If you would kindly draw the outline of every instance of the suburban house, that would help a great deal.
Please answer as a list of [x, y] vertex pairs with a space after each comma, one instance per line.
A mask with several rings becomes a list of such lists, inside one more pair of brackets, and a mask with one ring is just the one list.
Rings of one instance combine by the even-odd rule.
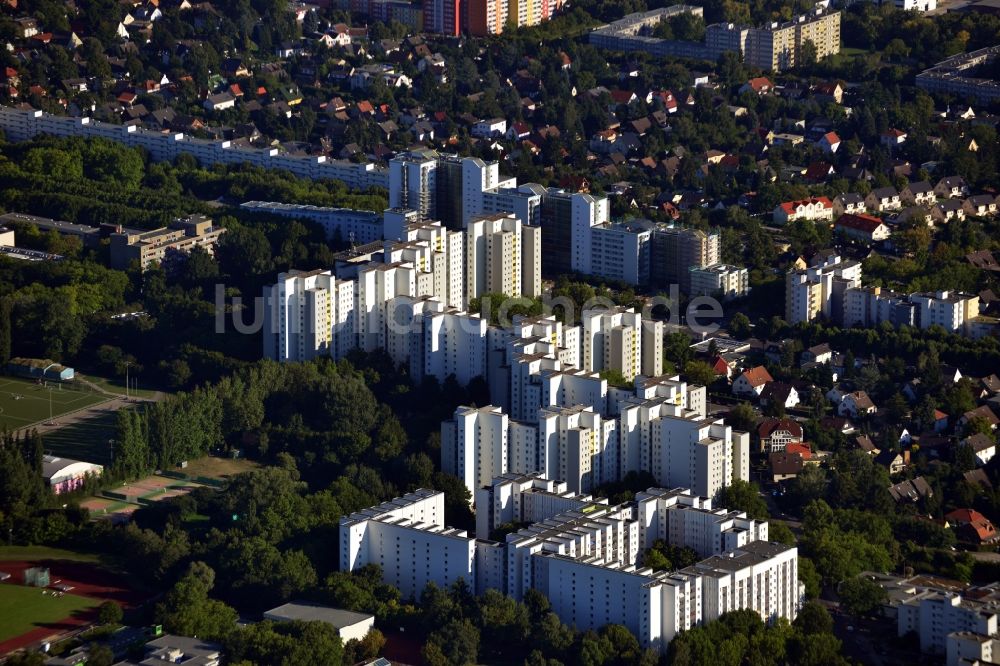
[[817, 147], [824, 152], [830, 154], [835, 154], [841, 144], [841, 139], [836, 133], [831, 131], [823, 135], [816, 143]]
[[979, 544], [991, 543], [1000, 540], [996, 527], [981, 513], [971, 508], [961, 508], [945, 514], [945, 518], [949, 524], [955, 526], [957, 535], [963, 540]]
[[965, 210], [962, 202], [958, 200], [950, 199], [936, 204], [931, 208], [931, 220], [935, 224], [947, 223], [954, 219], [961, 221], [965, 219]]
[[874, 188], [865, 199], [866, 208], [870, 212], [882, 212], [900, 210], [902, 206], [899, 193], [892, 187]]
[[888, 470], [889, 474], [892, 475], [903, 472], [909, 464], [909, 451], [898, 451], [887, 449], [875, 456], [875, 462]]
[[974, 453], [979, 466], [986, 465], [994, 456], [996, 452], [996, 441], [994, 437], [981, 433], [976, 433], [967, 437], [961, 441], [960, 445], [971, 447]]
[[733, 381], [732, 392], [737, 395], [751, 395], [760, 396], [767, 384], [774, 381], [767, 369], [762, 366], [758, 366], [746, 370], [742, 373]]
[[840, 216], [846, 214], [858, 214], [866, 212], [866, 207], [865, 198], [856, 193], [843, 193], [834, 198], [833, 203], [833, 208], [834, 216]]
[[889, 487], [889, 493], [897, 503], [908, 502], [916, 502], [921, 499], [933, 496], [933, 491], [931, 487], [921, 475], [911, 480], [905, 480], [893, 485]]
[[828, 343], [823, 343], [813, 346], [803, 351], [801, 358], [803, 364], [810, 363], [829, 363], [832, 359], [833, 355], [833, 351]]
[[798, 219], [817, 221], [833, 221], [833, 202], [827, 197], [823, 196], [806, 199], [781, 203], [774, 209], [772, 219], [777, 224], [785, 224]]
[[838, 219], [834, 226], [834, 231], [847, 237], [869, 242], [876, 242], [883, 241], [889, 238], [891, 234], [890, 228], [878, 218], [864, 214], [845, 214]]
[[900, 200], [905, 204], [927, 206], [932, 205], [936, 200], [934, 189], [927, 181], [921, 181], [920, 182], [910, 183], [900, 192]]
[[778, 419], [770, 418], [763, 421], [758, 427], [758, 434], [762, 452], [770, 454], [771, 453], [785, 450], [790, 443], [801, 443], [803, 435], [802, 427], [796, 422], [790, 419]]
[[507, 121], [503, 118], [494, 118], [481, 120], [475, 123], [470, 132], [472, 136], [479, 138], [491, 138], [501, 136], [505, 134], [507, 130]]
[[761, 400], [762, 404], [771, 405], [780, 405], [786, 409], [794, 407], [798, 405], [800, 401], [798, 392], [791, 384], [784, 382], [780, 382], [775, 381], [767, 384], [761, 394]]
[[986, 194], [974, 195], [967, 198], [962, 205], [966, 215], [982, 217], [995, 215], [997, 211], [997, 205], [996, 200], [992, 195]]
[[865, 391], [854, 391], [843, 396], [838, 406], [838, 414], [852, 418], [856, 418], [861, 415], [873, 414], [877, 412], [877, 408]]
[[959, 176], [942, 177], [935, 186], [934, 191], [935, 195], [940, 198], [959, 198], [965, 196], [969, 193], [969, 189], [963, 178]]
[[1000, 421], [990, 407], [983, 405], [972, 410], [965, 412], [959, 420], [959, 426], [964, 427], [975, 419], [982, 419], [988, 424], [991, 430], [995, 430]]

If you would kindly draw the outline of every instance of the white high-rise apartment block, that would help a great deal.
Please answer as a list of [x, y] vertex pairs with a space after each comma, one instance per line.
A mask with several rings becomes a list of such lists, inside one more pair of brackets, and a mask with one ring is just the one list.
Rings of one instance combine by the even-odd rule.
[[744, 267], [740, 267], [726, 264], [714, 264], [706, 267], [691, 267], [690, 272], [690, 296], [714, 296], [720, 294], [724, 300], [741, 297], [749, 292], [748, 270]]
[[819, 264], [805, 269], [789, 272], [786, 276], [786, 303], [785, 318], [790, 324], [812, 321], [821, 315], [837, 322], [843, 314], [843, 294], [846, 289], [860, 287], [862, 270], [860, 261], [842, 261], [838, 255], [830, 255]]
[[335, 279], [330, 271], [293, 271], [279, 274], [277, 283], [264, 288], [265, 312], [263, 334], [263, 357], [281, 361], [304, 361], [323, 356], [340, 359], [356, 346], [355, 335], [354, 282]]
[[768, 541], [768, 522], [748, 518], [744, 512], [712, 508], [711, 498], [696, 496], [686, 489], [667, 490], [657, 488], [636, 494], [640, 544], [643, 550], [650, 548], [657, 539], [678, 547], [690, 547], [702, 557], [724, 554], [745, 546], [752, 541]]
[[969, 632], [984, 636], [1000, 637], [998, 622], [1000, 615], [996, 602], [984, 602], [965, 598], [959, 594], [936, 591], [921, 591], [897, 606], [897, 632], [901, 637], [913, 631], [919, 636], [921, 652], [942, 654], [946, 652], [948, 635], [954, 632]]
[[[567, 485], [536, 476], [503, 475], [479, 491], [479, 540], [442, 526], [443, 504], [441, 494], [423, 490], [341, 519], [341, 570], [351, 571], [370, 562], [382, 565], [384, 580], [400, 586], [406, 598], [416, 597], [428, 582], [444, 585], [464, 577], [478, 593], [493, 587], [520, 601], [530, 588], [545, 594], [558, 618], [580, 630], [597, 629], [610, 623], [622, 624], [635, 634], [643, 647], [663, 651], [676, 634], [708, 622], [731, 610], [752, 609], [768, 622], [795, 618], [801, 600], [796, 548], [754, 538], [766, 536], [766, 523], [746, 520], [742, 513], [711, 508], [710, 501], [687, 490], [648, 489], [633, 501], [614, 506], [567, 492]], [[690, 567], [675, 572], [655, 572], [640, 565], [646, 545], [659, 538], [715, 554]], [[485, 538], [494, 528], [520, 521], [535, 521], [506, 537], [503, 544]]]
[[652, 474], [660, 485], [670, 487], [690, 487], [696, 494], [714, 498], [720, 490], [738, 480], [749, 480], [749, 433], [734, 431], [720, 419], [664, 415], [652, 422]]
[[422, 317], [424, 341], [424, 374], [434, 376], [441, 382], [452, 374], [460, 385], [467, 385], [473, 378], [480, 377], [485, 378], [487, 370], [487, 336], [488, 322], [478, 315], [452, 309], [447, 311], [425, 313]]
[[543, 476], [566, 480], [569, 490], [578, 493], [592, 492], [597, 486], [619, 480], [617, 423], [614, 419], [604, 419], [590, 407], [578, 405], [572, 407], [551, 407], [540, 410], [538, 414], [538, 458]]
[[356, 316], [358, 339], [358, 347], [367, 352], [385, 349], [387, 345], [387, 306], [390, 300], [399, 296], [431, 296], [433, 289], [433, 275], [429, 273], [421, 273], [410, 263], [394, 262], [382, 264], [371, 263], [359, 271], [356, 281]]
[[478, 489], [491, 485], [494, 478], [508, 472], [508, 441], [509, 417], [499, 407], [487, 406], [482, 408], [459, 407], [451, 420], [443, 422], [441, 428], [441, 454], [442, 470], [461, 479], [474, 500]]
[[515, 297], [523, 295], [533, 297], [541, 294], [541, 229], [537, 227], [526, 227], [511, 213], [477, 217], [471, 220], [466, 227], [466, 294], [469, 299], [481, 297], [484, 293], [497, 293]]
[[632, 309], [615, 308], [610, 310], [585, 310], [581, 317], [583, 331], [582, 342], [582, 368], [592, 372], [611, 370], [620, 372], [628, 382], [640, 374], [651, 377], [662, 374], [663, 350], [663, 323], [644, 319]]
[[940, 326], [950, 332], [960, 332], [969, 320], [979, 316], [979, 296], [950, 291], [939, 291], [926, 293], [912, 293], [908, 299], [916, 306], [915, 323], [919, 328], [926, 329], [935, 325]]
[[580, 509], [590, 504], [608, 504], [606, 499], [595, 499], [591, 496], [572, 493], [565, 482], [558, 482], [547, 479], [538, 473], [526, 474], [507, 473], [494, 479], [491, 486], [477, 489], [475, 504], [477, 508], [476, 517], [477, 522], [476, 537], [482, 539], [487, 539], [494, 529], [503, 525], [540, 522], [570, 510]]
[[489, 214], [504, 213], [508, 212], [512, 213], [526, 226], [541, 226], [542, 205], [546, 190], [543, 186], [535, 183], [529, 183], [515, 187], [500, 187], [483, 192], [483, 214]]
[[449, 230], [437, 222], [419, 222], [408, 224], [400, 240], [407, 244], [426, 245], [430, 250], [428, 270], [434, 274], [433, 296], [453, 308], [464, 308], [466, 303], [464, 274], [465, 266], [465, 235], [460, 231]]
[[436, 160], [432, 157], [418, 153], [408, 153], [394, 157], [389, 163], [389, 208], [406, 208], [416, 210], [423, 217], [429, 219], [435, 218], [435, 186], [436, 182], [434, 171], [437, 165]]
[[635, 285], [647, 285], [650, 279], [650, 262], [652, 243], [653, 223], [643, 220], [633, 220], [628, 222], [605, 224], [591, 227], [591, 252], [590, 271], [592, 275]]
[[389, 161], [389, 204], [391, 208], [401, 207], [416, 209], [424, 218], [439, 220], [449, 229], [462, 230], [474, 217], [484, 213], [483, 192], [503, 186], [511, 185], [516, 181], [500, 181], [498, 162], [486, 162], [478, 158], [441, 155], [433, 151], [418, 151], [399, 155]]
[[429, 582], [445, 588], [461, 578], [471, 585], [476, 583], [476, 541], [461, 530], [444, 527], [444, 493], [422, 489], [377, 506], [341, 518], [339, 527], [340, 539], [340, 571], [353, 571], [369, 564], [378, 564], [382, 571], [383, 580], [399, 588], [404, 598], [417, 598]]

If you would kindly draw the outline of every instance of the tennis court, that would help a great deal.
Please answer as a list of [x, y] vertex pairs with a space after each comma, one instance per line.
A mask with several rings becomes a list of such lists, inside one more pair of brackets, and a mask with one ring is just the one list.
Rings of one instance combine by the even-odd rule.
[[13, 431], [47, 420], [51, 417], [56, 419], [63, 414], [108, 401], [108, 397], [101, 394], [50, 381], [46, 384], [40, 384], [33, 380], [7, 377], [0, 377], [0, 427]]

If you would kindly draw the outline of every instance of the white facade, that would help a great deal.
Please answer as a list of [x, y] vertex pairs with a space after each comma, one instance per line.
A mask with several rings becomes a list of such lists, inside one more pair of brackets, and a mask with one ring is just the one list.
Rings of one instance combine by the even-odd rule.
[[648, 222], [633, 221], [628, 223], [604, 224], [591, 227], [591, 247], [590, 274], [608, 279], [635, 285], [647, 285], [650, 278], [650, 262], [652, 231], [652, 224]]
[[323, 356], [340, 359], [356, 346], [355, 336], [354, 283], [335, 279], [330, 271], [292, 272], [279, 274], [277, 283], [264, 289], [265, 311], [263, 333], [264, 357], [280, 361], [304, 361]]
[[786, 277], [786, 319], [790, 324], [812, 321], [821, 315], [836, 321], [843, 311], [843, 292], [849, 288], [861, 287], [861, 263], [854, 261], [842, 261], [839, 256], [833, 255], [828, 257], [820, 264], [806, 269], [789, 272]]
[[193, 138], [180, 133], [166, 133], [145, 129], [132, 125], [114, 125], [87, 118], [76, 118], [53, 116], [42, 111], [14, 109], [0, 106], [0, 128], [4, 129], [9, 140], [23, 141], [42, 133], [61, 136], [102, 137], [146, 149], [154, 161], [171, 161], [181, 154], [190, 154], [203, 165], [247, 163], [264, 168], [284, 169], [302, 178], [341, 180], [351, 189], [366, 189], [370, 187], [387, 187], [389, 183], [388, 171], [370, 164], [359, 164], [344, 160], [329, 160], [324, 156], [294, 156], [280, 153], [276, 148], [235, 148], [230, 141], [216, 141]]
[[[443, 527], [443, 495], [425, 489], [341, 519], [341, 571], [351, 571], [370, 562], [382, 565], [384, 580], [400, 586], [405, 598], [415, 598], [429, 581], [442, 586], [464, 577], [478, 593], [492, 586], [519, 601], [530, 588], [543, 593], [562, 622], [583, 630], [598, 629], [610, 623], [622, 624], [636, 635], [642, 646], [663, 652], [676, 633], [704, 624], [731, 610], [752, 609], [768, 622], [795, 618], [800, 603], [796, 548], [753, 538], [766, 536], [766, 524], [746, 520], [742, 513], [711, 509], [709, 500], [682, 489], [671, 491], [652, 489], [637, 496], [637, 502], [611, 506], [564, 492], [567, 486], [540, 477], [507, 475], [480, 491], [480, 510], [491, 515], [476, 527], [482, 532], [519, 519], [537, 521], [506, 536], [504, 543], [469, 539], [465, 533]], [[695, 544], [703, 551], [717, 553], [681, 571], [656, 573], [639, 565], [645, 541], [662, 538], [656, 530], [679, 543]]]
[[453, 419], [442, 423], [441, 432], [442, 470], [460, 478], [469, 490], [474, 502], [477, 490], [491, 485], [493, 479], [508, 471], [508, 441], [509, 417], [499, 407], [487, 406], [482, 408], [462, 407], [456, 409]]
[[476, 582], [476, 542], [463, 531], [444, 527], [444, 494], [422, 489], [375, 507], [340, 518], [340, 571], [352, 571], [374, 563], [381, 567], [383, 580], [399, 588], [404, 598], [417, 598], [429, 582], [444, 588], [461, 578], [473, 587]]
[[947, 637], [954, 632], [969, 632], [985, 636], [998, 636], [998, 615], [995, 607], [971, 600], [966, 600], [960, 595], [935, 592], [925, 592], [908, 599], [897, 607], [897, 629], [899, 637], [915, 631], [919, 637], [921, 652], [944, 654], [947, 650]]
[[696, 494], [714, 498], [721, 489], [730, 485], [736, 480], [749, 480], [749, 433], [734, 431], [720, 419], [693, 419], [680, 416], [665, 415], [652, 424], [652, 472], [658, 484], [669, 487], [690, 487]]
[[930, 293], [915, 293], [910, 295], [909, 299], [916, 307], [915, 320], [918, 327], [925, 329], [935, 325], [940, 326], [949, 332], [959, 332], [964, 328], [967, 322], [979, 315], [979, 297], [958, 292], [942, 291]]
[[499, 293], [514, 297], [522, 296], [535, 297], [541, 294], [541, 262], [540, 227], [524, 227], [518, 218], [510, 213], [473, 218], [465, 228], [466, 270], [466, 294], [469, 299], [477, 298], [486, 293]]
[[342, 242], [350, 242], [364, 244], [382, 240], [384, 236], [382, 215], [373, 212], [349, 209], [290, 204], [274, 202], [249, 201], [240, 205], [241, 209], [253, 212], [259, 212], [302, 220], [308, 220], [317, 223], [323, 227], [328, 239], [338, 239]]
[[714, 296], [720, 293], [724, 300], [745, 296], [749, 291], [748, 269], [741, 267], [725, 264], [714, 264], [706, 267], [691, 267], [690, 272], [690, 296]]

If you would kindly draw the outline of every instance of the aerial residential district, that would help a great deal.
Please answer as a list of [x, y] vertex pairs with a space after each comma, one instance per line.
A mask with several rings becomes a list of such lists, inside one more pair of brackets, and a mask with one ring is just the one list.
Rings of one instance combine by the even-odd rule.
[[1000, 2], [994, 0], [705, 0], [701, 5], [619, 0], [0, 0], [0, 663], [9, 666], [348, 666], [512, 664], [531, 666], [971, 666], [1000, 663]]

